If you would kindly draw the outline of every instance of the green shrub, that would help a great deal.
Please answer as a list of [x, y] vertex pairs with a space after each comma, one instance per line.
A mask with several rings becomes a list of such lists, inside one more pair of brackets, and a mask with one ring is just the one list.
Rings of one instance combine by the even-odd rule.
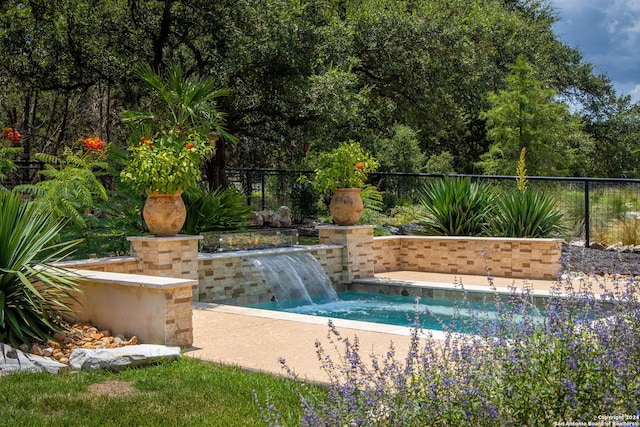
[[394, 207], [391, 211], [391, 215], [398, 220], [400, 224], [411, 224], [417, 222], [420, 218], [425, 216], [427, 212], [423, 205], [407, 205], [405, 206], [398, 206]]
[[490, 224], [491, 235], [503, 237], [522, 237], [533, 238], [554, 237], [570, 231], [564, 219], [564, 213], [558, 206], [557, 200], [551, 195], [530, 189], [522, 191], [515, 191], [504, 194], [496, 200], [496, 206], [489, 220]]
[[[0, 182], [7, 179], [7, 175], [17, 170], [18, 169], [17, 165], [13, 162], [14, 157], [23, 149], [19, 147], [9, 146], [4, 146], [5, 141], [0, 141]], [[0, 189], [4, 188], [0, 183]]]
[[320, 196], [315, 190], [314, 186], [311, 183], [295, 181], [290, 183], [291, 189], [291, 209], [293, 218], [298, 220], [317, 217], [319, 209], [319, 205], [318, 203]]
[[377, 143], [376, 152], [382, 171], [409, 172], [419, 172], [423, 169], [425, 162], [425, 157], [421, 149], [417, 131], [406, 125], [396, 125], [393, 129], [393, 136], [389, 139], [382, 139]]
[[182, 195], [187, 211], [187, 217], [182, 230], [183, 233], [193, 235], [213, 231], [217, 231], [241, 229], [247, 227], [252, 208], [244, 204], [244, 197], [234, 189], [206, 191], [197, 187], [192, 187], [184, 192]]
[[21, 195], [15, 192], [1, 191], [0, 199], [0, 342], [8, 342], [14, 346], [24, 343], [28, 343], [33, 339], [44, 339], [50, 337], [51, 332], [58, 329], [57, 323], [58, 315], [68, 309], [66, 303], [77, 289], [76, 284], [79, 278], [66, 270], [52, 266], [48, 263], [55, 258], [67, 254], [77, 242], [52, 243], [63, 227], [62, 223], [54, 220], [51, 213], [38, 211], [33, 203], [22, 203]]
[[427, 215], [418, 221], [422, 225], [427, 233], [438, 235], [460, 235], [471, 236], [484, 234], [495, 197], [490, 188], [485, 185], [473, 183], [467, 178], [456, 177], [436, 180], [426, 185], [419, 197], [420, 202], [427, 211]]

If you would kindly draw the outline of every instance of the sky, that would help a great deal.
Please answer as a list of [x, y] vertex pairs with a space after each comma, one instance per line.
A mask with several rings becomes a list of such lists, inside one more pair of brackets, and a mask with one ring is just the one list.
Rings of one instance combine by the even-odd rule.
[[560, 20], [554, 27], [557, 36], [569, 46], [578, 48], [582, 52], [584, 61], [593, 64], [595, 73], [607, 74], [619, 95], [631, 95], [633, 102], [640, 102], [640, 0], [550, 0], [550, 3], [558, 13]]

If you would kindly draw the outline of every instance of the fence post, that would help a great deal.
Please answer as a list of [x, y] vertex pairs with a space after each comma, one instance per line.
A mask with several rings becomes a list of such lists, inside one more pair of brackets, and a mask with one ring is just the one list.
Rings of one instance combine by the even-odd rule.
[[251, 178], [251, 172], [248, 168], [245, 172], [246, 186], [245, 188], [247, 200], [247, 206], [251, 206], [252, 185]]
[[584, 202], [585, 210], [585, 248], [590, 247], [590, 203], [589, 184], [589, 180], [585, 178], [584, 182], [584, 186], [585, 192], [584, 190], [585, 204]]
[[264, 212], [265, 208], [265, 172], [263, 171], [261, 175], [261, 203], [262, 209]]

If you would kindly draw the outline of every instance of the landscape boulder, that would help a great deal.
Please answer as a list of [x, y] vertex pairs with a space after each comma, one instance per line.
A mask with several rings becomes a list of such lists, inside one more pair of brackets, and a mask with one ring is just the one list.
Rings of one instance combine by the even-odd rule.
[[48, 372], [53, 374], [57, 374], [61, 370], [70, 368], [69, 366], [59, 362], [49, 357], [45, 357], [26, 353], [18, 349], [14, 349], [9, 345], [0, 343], [0, 376], [23, 371], [30, 372]]
[[276, 228], [283, 228], [290, 227], [292, 223], [291, 211], [289, 207], [285, 206], [281, 206], [277, 211], [270, 210], [258, 211], [252, 213], [251, 222], [256, 226], [264, 226]]
[[160, 345], [145, 344], [109, 349], [77, 349], [73, 350], [69, 359], [69, 364], [72, 369], [88, 371], [98, 369], [118, 370], [130, 366], [138, 366], [145, 365], [157, 362], [161, 360], [169, 360], [181, 358], [181, 351], [179, 347], [168, 347]]

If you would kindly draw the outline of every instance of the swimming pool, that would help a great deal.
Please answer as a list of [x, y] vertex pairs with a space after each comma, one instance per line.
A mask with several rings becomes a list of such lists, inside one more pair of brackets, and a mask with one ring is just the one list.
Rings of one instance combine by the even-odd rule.
[[[459, 320], [471, 320], [472, 312], [476, 311], [482, 320], [491, 321], [497, 314], [492, 304], [472, 303], [468, 306], [462, 303], [451, 300], [428, 298], [422, 298], [418, 300], [414, 297], [408, 296], [354, 292], [339, 292], [337, 301], [321, 304], [310, 304], [289, 308], [281, 308], [276, 301], [249, 306], [254, 308], [342, 319], [364, 321], [399, 326], [420, 326], [425, 329], [438, 330], [443, 330], [450, 325], [456, 312]], [[419, 323], [415, 324], [415, 313], [419, 314]]]

